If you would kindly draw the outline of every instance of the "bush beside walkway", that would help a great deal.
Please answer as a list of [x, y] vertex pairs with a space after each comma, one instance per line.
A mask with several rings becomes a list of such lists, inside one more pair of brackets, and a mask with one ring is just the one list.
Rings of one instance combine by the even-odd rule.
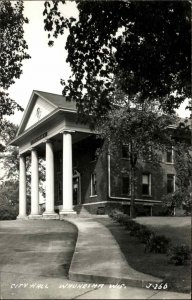
[[[191, 285], [190, 276], [191, 274], [189, 265], [181, 265], [179, 266], [168, 263], [168, 256], [164, 253], [155, 253], [146, 251], [146, 244], [142, 243], [139, 240], [137, 234], [131, 234], [131, 231], [129, 227], [129, 232], [125, 229], [127, 228], [126, 221], [127, 216], [123, 215], [120, 218], [121, 226], [117, 221], [118, 217], [115, 217], [115, 222], [107, 218], [96, 219], [108, 228], [114, 236], [127, 260], [132, 267], [137, 270], [141, 272], [162, 278], [168, 285], [168, 289], [181, 292], [189, 292]], [[139, 224], [132, 225], [136, 222], [129, 220], [133, 227], [133, 229], [135, 225], [135, 231], [138, 231], [139, 227]], [[142, 231], [148, 230], [150, 233], [150, 230], [144, 226], [140, 226]], [[167, 241], [166, 236], [161, 239]]]
[[136, 222], [142, 225], [144, 225], [151, 230], [156, 232], [156, 234], [160, 235], [164, 234], [166, 237], [170, 238], [172, 242], [174, 245], [181, 244], [185, 244], [189, 246], [191, 246], [191, 217], [176, 217], [172, 216], [174, 217], [138, 217], [136, 218]]

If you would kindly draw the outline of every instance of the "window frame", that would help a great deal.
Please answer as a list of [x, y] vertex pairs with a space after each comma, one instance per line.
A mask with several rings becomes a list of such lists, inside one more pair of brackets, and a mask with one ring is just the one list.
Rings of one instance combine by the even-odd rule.
[[[97, 182], [96, 173], [94, 172], [95, 173], [91, 173], [91, 188], [90, 193], [91, 191], [90, 197], [96, 197], [97, 195]], [[94, 183], [96, 187], [95, 190], [96, 193], [93, 193], [94, 190], [93, 185], [93, 181], [95, 181], [95, 183]]]
[[171, 161], [168, 161], [167, 157], [168, 155], [167, 156], [169, 149], [167, 152], [166, 150], [165, 160], [166, 164], [174, 164], [174, 152], [173, 145], [170, 149], [171, 155]]
[[[142, 173], [142, 196], [151, 196], [151, 173]], [[143, 184], [144, 186], [143, 180], [143, 176], [145, 176], [143, 175], [148, 176], [148, 194], [143, 193]]]
[[[130, 174], [122, 174], [121, 177], [121, 194], [125, 196], [130, 196], [131, 194], [131, 185], [130, 178]], [[124, 193], [123, 188], [123, 180], [124, 178], [128, 178], [128, 193]]]
[[147, 163], [152, 161], [153, 153], [153, 147], [154, 146], [150, 145], [148, 147], [148, 155], [145, 156], [147, 157], [143, 157], [142, 155], [142, 161]]
[[[130, 149], [130, 144], [129, 143], [127, 144], [122, 144], [121, 149], [121, 159], [129, 160], [130, 159], [129, 155]], [[126, 147], [128, 151], [127, 151], [127, 156], [125, 156], [122, 154], [126, 153], [126, 151], [124, 152], [123, 148], [124, 148]]]
[[[172, 174], [168, 173], [167, 176], [167, 194], [171, 194], [175, 192], [175, 174]], [[168, 176], [172, 176], [173, 180], [173, 182], [172, 187], [173, 185], [173, 191], [169, 192], [168, 189]]]

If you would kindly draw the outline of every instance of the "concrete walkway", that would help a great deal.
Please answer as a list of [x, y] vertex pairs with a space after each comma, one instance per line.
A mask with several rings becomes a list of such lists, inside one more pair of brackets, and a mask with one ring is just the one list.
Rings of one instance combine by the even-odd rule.
[[[147, 296], [151, 299], [190, 299], [190, 295], [170, 292], [151, 290], [147, 290], [148, 283], [157, 284], [161, 284], [162, 279], [146, 274], [144, 274], [133, 269], [128, 263], [121, 251], [119, 246], [110, 232], [106, 227], [97, 221], [97, 216], [87, 215], [88, 216], [73, 218], [67, 218], [67, 220], [77, 226], [78, 232], [78, 237], [75, 250], [69, 271], [69, 279], [72, 280], [96, 283], [115, 284], [118, 288], [115, 289], [115, 293], [119, 293], [125, 296], [128, 291], [127, 288], [134, 287], [138, 287], [137, 300], [141, 294], [142, 296], [142, 291], [146, 298], [142, 299], [148, 299]], [[95, 293], [93, 295], [90, 292], [87, 299], [97, 299], [92, 297]], [[102, 291], [101, 292], [106, 300], [105, 295], [109, 295], [109, 293]], [[125, 299], [135, 299], [133, 298], [127, 298]], [[112, 295], [115, 299], [115, 294]], [[146, 288], [144, 289], [139, 288]], [[98, 291], [97, 296], [98, 298]]]
[[[119, 277], [117, 285], [104, 284], [103, 282], [109, 280], [110, 270], [116, 272], [120, 276], [122, 263], [124, 264], [123, 257], [119, 251], [118, 246], [112, 239], [110, 242], [111, 236], [104, 226], [100, 226], [94, 216], [84, 218], [78, 217], [70, 221], [76, 224], [79, 229], [78, 240], [70, 271], [70, 276], [78, 276], [78, 282], [73, 280], [69, 280], [66, 273], [71, 260], [71, 256], [76, 238], [76, 229], [68, 223], [63, 221], [47, 221], [43, 220], [25, 221], [4, 221], [0, 222], [0, 292], [0, 299], [190, 299], [190, 295], [170, 292], [153, 290], [145, 288], [132, 287], [124, 283]], [[77, 249], [81, 250], [84, 246], [84, 258], [75, 270], [75, 260], [77, 257]], [[79, 243], [81, 239], [87, 233], [86, 241]], [[105, 265], [105, 261], [112, 264], [113, 267]], [[82, 282], [91, 278], [91, 283]], [[115, 273], [112, 279], [117, 280], [116, 273]], [[97, 268], [101, 275], [97, 276]], [[95, 255], [90, 257], [92, 250]], [[102, 240], [103, 248], [99, 246]], [[116, 266], [112, 263], [115, 258]], [[123, 265], [122, 271], [126, 270]], [[86, 269], [85, 276], [82, 275]], [[79, 271], [77, 274], [71, 272]]]

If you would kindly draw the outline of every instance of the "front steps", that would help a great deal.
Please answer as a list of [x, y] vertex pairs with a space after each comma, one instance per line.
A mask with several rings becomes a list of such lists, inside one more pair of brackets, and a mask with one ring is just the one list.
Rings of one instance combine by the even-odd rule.
[[83, 205], [76, 205], [72, 211], [61, 211], [58, 213], [48, 213], [44, 212], [43, 214], [35, 215], [31, 215], [23, 217], [18, 215], [17, 220], [40, 220], [38, 219], [47, 220], [63, 220], [66, 218], [73, 217], [71, 218], [82, 217], [88, 217], [91, 215]]

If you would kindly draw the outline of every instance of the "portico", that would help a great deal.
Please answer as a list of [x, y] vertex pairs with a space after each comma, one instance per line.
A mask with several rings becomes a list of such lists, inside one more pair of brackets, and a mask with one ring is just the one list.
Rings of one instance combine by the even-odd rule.
[[[108, 206], [119, 205], [128, 213], [130, 206], [130, 197], [129, 160], [124, 154], [123, 149], [119, 149], [119, 163], [120, 169], [116, 168], [116, 159], [109, 155], [105, 148], [104, 141], [86, 125], [78, 122], [77, 117], [76, 103], [72, 101], [66, 101], [64, 96], [38, 91], [33, 91], [31, 98], [27, 107], [15, 138], [10, 144], [19, 147], [19, 153], [20, 178], [19, 183], [19, 210], [18, 219], [63, 219], [65, 215], [80, 213], [85, 209], [92, 213], [100, 213]], [[151, 165], [142, 160], [138, 170], [136, 196], [135, 202], [139, 213], [140, 211], [144, 214], [152, 213], [152, 209], [158, 213], [161, 208], [161, 196], [166, 193], [166, 181], [170, 174], [173, 179], [175, 175], [174, 164], [167, 164], [163, 162], [163, 173], [161, 170], [153, 171]], [[31, 177], [29, 183], [29, 169], [31, 169]], [[45, 169], [42, 173], [42, 168]], [[99, 149], [103, 151], [96, 151]]]
[[[10, 143], [19, 147], [19, 163], [20, 167], [19, 174], [19, 212], [18, 219], [37, 219], [41, 218], [46, 219], [62, 219], [64, 215], [71, 214], [75, 214], [73, 207], [73, 165], [72, 144], [85, 138], [90, 135], [91, 131], [87, 126], [76, 123], [76, 108], [74, 102], [67, 102], [64, 97], [52, 94], [37, 91], [33, 91], [32, 95], [15, 139]], [[63, 199], [59, 214], [55, 212], [55, 161], [54, 157], [58, 150], [62, 151], [62, 193]], [[45, 210], [43, 214], [40, 214], [39, 205], [39, 157], [44, 157], [46, 170], [45, 175], [46, 179], [45, 194]], [[26, 167], [26, 158], [29, 155], [31, 159], [31, 212], [27, 218]]]

